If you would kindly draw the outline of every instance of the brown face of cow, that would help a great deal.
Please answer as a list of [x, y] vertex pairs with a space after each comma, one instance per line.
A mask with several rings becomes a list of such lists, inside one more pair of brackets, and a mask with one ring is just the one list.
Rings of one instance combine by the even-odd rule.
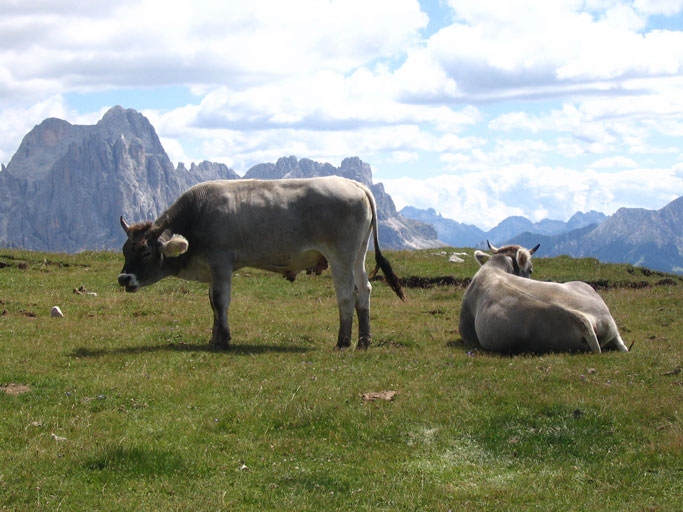
[[162, 270], [163, 257], [160, 251], [158, 237], [151, 233], [151, 223], [132, 226], [124, 225], [128, 238], [122, 248], [125, 260], [123, 268], [118, 277], [118, 281], [121, 286], [125, 286], [126, 292], [136, 292], [139, 287], [152, 284], [164, 277]]
[[189, 245], [187, 240], [182, 235], [165, 233], [167, 224], [157, 225], [148, 222], [129, 226], [121, 216], [121, 224], [128, 237], [122, 249], [125, 259], [124, 266], [118, 277], [118, 281], [121, 286], [125, 286], [126, 292], [135, 292], [140, 287], [152, 284], [173, 273], [172, 265], [165, 265], [165, 260], [169, 258], [175, 258], [187, 252]]

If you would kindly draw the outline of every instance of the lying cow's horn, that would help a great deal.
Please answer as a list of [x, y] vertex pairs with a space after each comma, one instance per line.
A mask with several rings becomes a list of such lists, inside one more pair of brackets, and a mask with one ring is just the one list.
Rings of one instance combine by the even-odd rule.
[[529, 254], [533, 254], [537, 251], [540, 246], [540, 243], [533, 248], [529, 250]]
[[130, 227], [128, 223], [124, 220], [123, 216], [120, 217], [120, 222], [123, 229], [127, 234], [130, 231]]
[[487, 243], [489, 248], [493, 254], [497, 254], [499, 250], [499, 249], [494, 246], [487, 240]]

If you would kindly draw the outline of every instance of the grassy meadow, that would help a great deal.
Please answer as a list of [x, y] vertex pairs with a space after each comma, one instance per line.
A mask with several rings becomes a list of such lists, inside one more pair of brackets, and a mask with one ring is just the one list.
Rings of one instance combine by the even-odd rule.
[[[373, 344], [367, 351], [335, 350], [338, 314], [329, 270], [318, 276], [300, 275], [293, 284], [278, 275], [247, 269], [235, 275], [230, 314], [233, 347], [219, 352], [209, 346], [212, 318], [206, 285], [168, 278], [135, 294], [125, 294], [115, 281], [123, 262], [120, 254], [88, 252], [72, 255], [0, 250], [0, 346], [0, 510], [324, 510], [679, 511], [683, 497], [683, 439], [680, 414], [683, 403], [683, 279], [627, 266], [603, 264], [591, 259], [535, 258], [535, 280], [586, 280], [599, 288], [632, 352], [618, 353], [500, 357], [464, 345], [457, 330], [463, 287], [437, 283], [440, 276], [471, 277], [478, 267], [469, 255], [464, 264], [452, 264], [439, 250], [386, 253], [399, 277], [422, 277], [422, 287], [406, 289], [407, 302], [403, 304], [383, 282], [373, 282], [372, 309]], [[368, 400], [367, 392], [396, 391], [392, 399]], [[59, 305], [65, 318], [50, 317], [53, 305]]]

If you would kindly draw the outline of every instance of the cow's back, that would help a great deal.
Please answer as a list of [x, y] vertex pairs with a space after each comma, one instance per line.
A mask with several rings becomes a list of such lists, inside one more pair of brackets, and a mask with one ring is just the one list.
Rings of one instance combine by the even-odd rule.
[[[185, 227], [191, 238], [190, 245], [204, 254], [212, 253], [229, 254], [236, 268], [244, 265], [268, 268], [287, 268], [291, 264], [293, 271], [303, 253], [332, 252], [343, 246], [357, 246], [363, 237], [367, 238], [372, 220], [372, 212], [367, 189], [359, 183], [340, 177], [322, 177], [324, 178], [271, 180], [221, 180], [202, 183], [190, 189], [175, 203], [191, 213], [192, 225]], [[301, 265], [307, 264], [316, 257], [311, 254]]]

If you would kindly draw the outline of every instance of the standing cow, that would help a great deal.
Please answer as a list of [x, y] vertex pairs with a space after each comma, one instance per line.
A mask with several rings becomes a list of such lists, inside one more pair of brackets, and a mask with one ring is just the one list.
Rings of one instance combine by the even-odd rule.
[[377, 265], [374, 272], [381, 268], [390, 286], [400, 298], [404, 299], [400, 281], [379, 249], [376, 204], [370, 189], [357, 182], [335, 176], [309, 179], [212, 181], [196, 185], [184, 193], [155, 221], [130, 225], [121, 217], [121, 224], [128, 237], [122, 249], [126, 260], [117, 281], [130, 293], [168, 276], [209, 283], [209, 296], [214, 315], [211, 343], [218, 347], [227, 347], [231, 338], [228, 323], [228, 314], [232, 272], [247, 266], [281, 273], [291, 280], [302, 270], [322, 271], [330, 263], [339, 309], [340, 321], [337, 348], [350, 346], [354, 307], [357, 313], [359, 325], [358, 347], [366, 348], [371, 340], [369, 312], [371, 287], [364, 265], [369, 238], [372, 231]]
[[481, 267], [474, 276], [463, 297], [460, 316], [460, 335], [468, 342], [478, 344], [484, 349], [500, 353], [590, 351], [600, 353], [602, 348], [609, 347], [624, 352], [628, 350], [620, 336], [616, 325], [603, 299], [590, 285], [579, 281], [561, 283], [534, 281], [528, 278], [532, 270], [531, 255], [539, 246], [530, 251], [518, 246], [508, 246], [498, 249], [491, 247], [495, 254], [490, 256], [480, 251], [475, 251], [475, 258]]

